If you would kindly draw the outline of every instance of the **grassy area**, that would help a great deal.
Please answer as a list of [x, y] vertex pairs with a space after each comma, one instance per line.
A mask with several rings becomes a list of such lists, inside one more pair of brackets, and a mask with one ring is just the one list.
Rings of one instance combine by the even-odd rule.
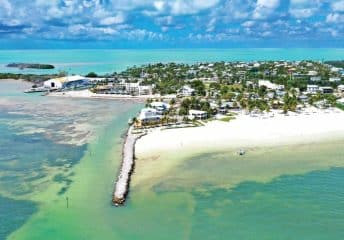
[[344, 111], [344, 104], [337, 103], [335, 106], [340, 109]]
[[228, 117], [221, 118], [220, 121], [228, 122], [235, 119], [236, 118], [232, 116], [228, 116]]

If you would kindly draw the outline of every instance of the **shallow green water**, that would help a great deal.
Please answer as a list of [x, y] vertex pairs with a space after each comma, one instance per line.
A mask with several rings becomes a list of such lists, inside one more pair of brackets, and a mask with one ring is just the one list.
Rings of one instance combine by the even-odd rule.
[[[343, 142], [331, 142], [298, 146], [285, 146], [268, 149], [263, 148], [251, 149], [241, 158], [232, 153], [236, 150], [227, 149], [223, 152], [206, 152], [184, 156], [182, 152], [168, 156], [162, 155], [153, 161], [179, 161], [165, 172], [164, 176], [154, 175], [159, 169], [149, 169], [148, 159], [138, 159], [131, 190], [126, 206], [118, 209], [110, 205], [114, 183], [120, 164], [122, 135], [126, 127], [128, 118], [139, 108], [137, 104], [60, 99], [35, 97], [30, 100], [19, 94], [15, 97], [5, 97], [8, 101], [1, 99], [0, 130], [6, 137], [0, 140], [2, 151], [0, 165], [0, 239], [46, 239], [258, 239], [342, 239], [344, 223], [344, 155]], [[46, 104], [64, 108], [57, 113], [46, 108]], [[59, 123], [59, 135], [50, 130], [56, 126], [50, 122]], [[38, 113], [31, 106], [33, 101], [43, 109]], [[91, 123], [81, 129], [71, 128], [76, 124]], [[23, 186], [27, 191], [17, 193], [18, 186]], [[102, 114], [102, 119], [95, 118], [91, 113]], [[83, 136], [85, 131], [91, 131], [90, 137]], [[74, 135], [72, 139], [61, 141], [69, 135]], [[146, 169], [142, 167], [144, 163], [148, 164]], [[11, 149], [16, 143], [18, 148]], [[84, 139], [81, 143], [75, 139]], [[66, 196], [69, 200], [67, 208]]]

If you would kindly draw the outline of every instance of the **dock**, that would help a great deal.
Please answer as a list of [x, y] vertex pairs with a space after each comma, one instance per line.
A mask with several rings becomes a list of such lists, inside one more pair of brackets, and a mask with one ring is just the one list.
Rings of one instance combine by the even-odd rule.
[[135, 134], [132, 132], [133, 128], [132, 125], [128, 130], [125, 139], [123, 147], [122, 158], [122, 163], [118, 178], [116, 183], [113, 195], [112, 201], [115, 206], [123, 205], [126, 199], [129, 189], [131, 175], [134, 169], [135, 161], [135, 142], [145, 134]]

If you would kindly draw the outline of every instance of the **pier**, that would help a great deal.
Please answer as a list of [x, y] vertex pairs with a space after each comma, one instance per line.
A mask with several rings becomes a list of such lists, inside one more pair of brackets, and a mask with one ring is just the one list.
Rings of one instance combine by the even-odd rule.
[[115, 206], [123, 205], [126, 199], [129, 189], [131, 175], [134, 169], [135, 153], [135, 142], [145, 134], [135, 134], [132, 132], [133, 128], [132, 125], [128, 130], [123, 147], [122, 158], [122, 163], [118, 178], [115, 187], [112, 201]]

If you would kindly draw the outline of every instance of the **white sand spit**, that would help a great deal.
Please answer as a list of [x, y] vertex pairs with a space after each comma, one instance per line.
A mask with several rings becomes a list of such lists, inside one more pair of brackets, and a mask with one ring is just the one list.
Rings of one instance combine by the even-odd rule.
[[275, 146], [287, 144], [298, 144], [307, 143], [344, 138], [344, 112], [337, 109], [322, 110], [314, 108], [307, 108], [301, 113], [291, 113], [287, 115], [275, 112], [261, 115], [255, 117], [241, 113], [237, 116], [235, 120], [228, 122], [216, 121], [208, 122], [204, 127], [164, 130], [157, 130], [150, 133], [136, 142], [136, 153], [138, 156], [142, 154], [148, 154], [153, 152], [172, 151], [176, 151], [187, 148], [211, 148], [216, 149], [253, 147], [264, 146]]

